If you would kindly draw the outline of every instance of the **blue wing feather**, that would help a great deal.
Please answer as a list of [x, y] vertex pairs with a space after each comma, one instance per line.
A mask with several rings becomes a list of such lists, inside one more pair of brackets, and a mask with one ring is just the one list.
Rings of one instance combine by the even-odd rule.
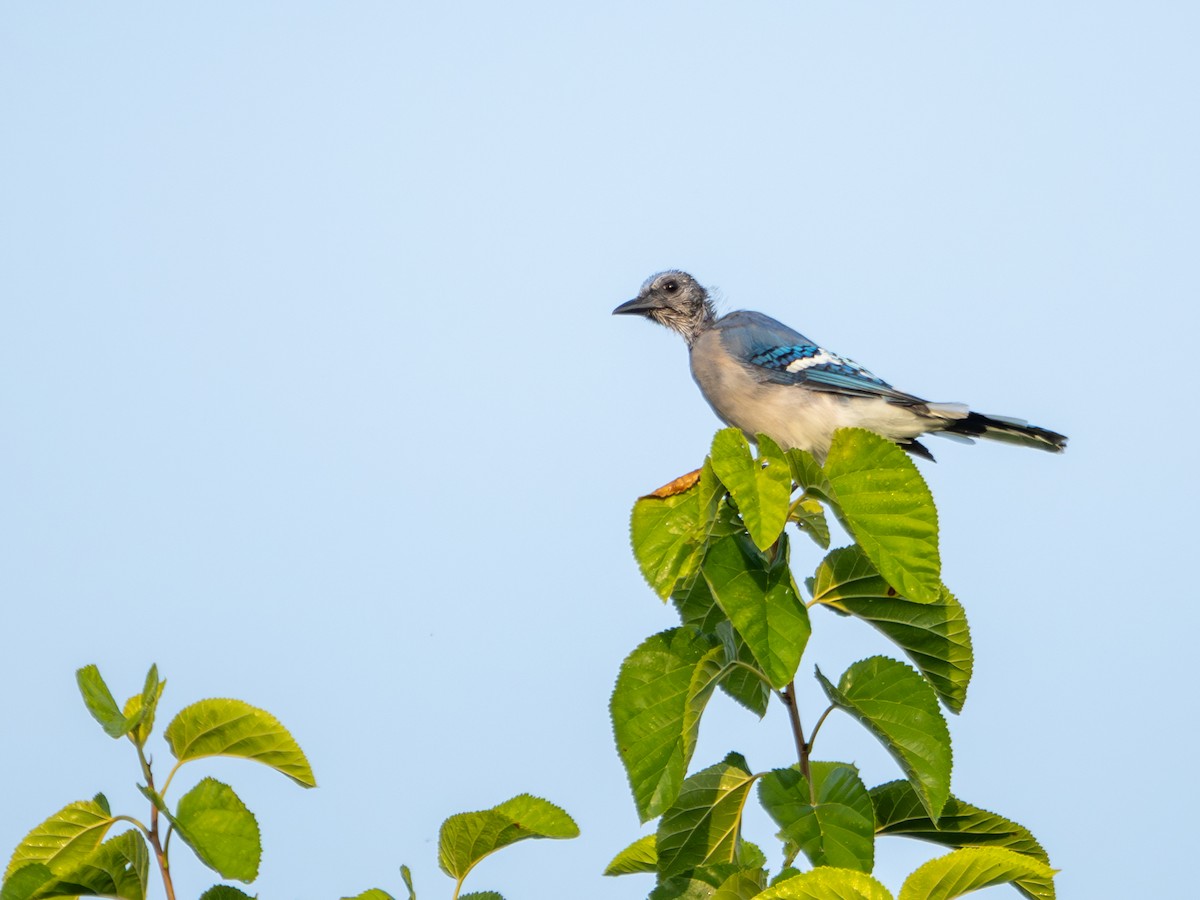
[[[740, 311], [724, 316], [717, 324], [726, 347], [736, 356], [758, 371], [762, 380], [780, 384], [803, 385], [810, 389], [861, 397], [879, 397], [902, 404], [923, 403], [919, 398], [896, 390], [888, 383], [857, 363], [827, 351], [814, 342], [777, 321], [759, 313]], [[819, 358], [820, 360], [788, 370], [788, 366]]]

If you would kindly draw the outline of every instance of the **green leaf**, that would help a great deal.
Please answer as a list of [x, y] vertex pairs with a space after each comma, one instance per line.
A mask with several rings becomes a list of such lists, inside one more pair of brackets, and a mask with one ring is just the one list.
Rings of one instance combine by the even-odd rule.
[[656, 840], [660, 877], [665, 879], [704, 866], [735, 861], [744, 805], [756, 776], [752, 775], [731, 756], [726, 761], [704, 769], [685, 780], [674, 805], [663, 814], [658, 826]]
[[814, 601], [860, 618], [886, 635], [902, 648], [930, 683], [948, 709], [956, 713], [962, 710], [973, 667], [973, 650], [965, 613], [956, 598], [943, 586], [938, 600], [933, 603], [915, 603], [899, 595], [881, 576], [860, 547], [853, 546], [833, 550], [818, 567], [812, 586]]
[[639, 838], [616, 855], [602, 873], [606, 876], [618, 876], [622, 875], [655, 872], [657, 864], [656, 835], [652, 833]]
[[781, 828], [781, 836], [799, 847], [815, 867], [830, 866], [869, 872], [873, 869], [875, 821], [871, 799], [855, 768], [841, 763], [811, 762], [813, 785], [795, 768], [778, 769], [764, 775], [759, 784], [759, 798], [766, 811]]
[[868, 874], [854, 870], [831, 867], [821, 867], [780, 881], [760, 894], [755, 900], [893, 900], [891, 893], [879, 882]]
[[825, 467], [834, 495], [834, 510], [885, 580], [914, 603], [936, 603], [941, 595], [940, 563], [937, 515], [931, 493], [912, 460], [895, 444], [871, 432], [860, 429], [839, 429], [834, 435]]
[[[913, 837], [954, 848], [977, 846], [995, 846], [1021, 853], [1048, 864], [1050, 857], [1026, 827], [1003, 817], [950, 796], [936, 824], [928, 817], [917, 794], [907, 781], [894, 781], [872, 788], [870, 793], [876, 812], [878, 834]], [[1033, 900], [1054, 900], [1053, 880], [1030, 876], [1016, 881], [1014, 886], [1023, 894]]]
[[255, 900], [257, 895], [250, 895], [233, 886], [227, 885], [214, 885], [207, 890], [201, 895], [200, 900]]
[[149, 864], [149, 851], [140, 831], [130, 830], [105, 842], [85, 860], [66, 874], [38, 889], [34, 895], [38, 898], [50, 898], [88, 896], [114, 897], [123, 900], [144, 900], [148, 884]]
[[722, 651], [711, 638], [688, 626], [662, 632], [647, 639], [623, 661], [610, 703], [616, 745], [628, 775], [639, 816], [643, 822], [660, 814], [675, 801], [694, 748], [700, 715], [711, 690], [708, 675]]
[[702, 564], [701, 573], [717, 603], [744, 640], [753, 656], [773, 687], [781, 690], [794, 676], [811, 631], [807, 611], [799, 598], [788, 565], [788, 540], [783, 535], [773, 560], [769, 561], [742, 535], [721, 538], [711, 544]]
[[817, 500], [803, 496], [792, 505], [788, 516], [788, 520], [795, 523], [802, 532], [808, 534], [817, 545], [826, 550], [829, 549], [831, 537], [823, 506]]
[[786, 457], [793, 481], [800, 487], [805, 494], [814, 498], [833, 502], [834, 492], [824, 469], [811, 453], [797, 448], [786, 450]]
[[179, 835], [193, 850], [203, 863], [223, 877], [249, 883], [257, 877], [261, 856], [261, 835], [255, 818], [229, 785], [210, 777], [202, 780], [179, 800], [174, 814], [168, 816]]
[[818, 671], [816, 676], [832, 702], [860, 721], [877, 737], [896, 760], [920, 796], [922, 804], [935, 822], [948, 798], [952, 758], [949, 731], [939, 709], [935, 693], [920, 675], [903, 663], [877, 655], [854, 664], [844, 672], [836, 688]]
[[726, 490], [706, 461], [697, 485], [681, 493], [665, 497], [650, 496], [639, 499], [634, 506], [631, 521], [631, 539], [634, 553], [642, 573], [649, 585], [665, 600], [681, 582], [686, 582], [696, 571], [703, 555], [704, 545], [710, 535], [721, 528], [721, 518], [731, 519], [732, 515], [721, 501]]
[[728, 666], [720, 682], [721, 689], [734, 700], [757, 714], [761, 718], [765, 713], [770, 699], [770, 688], [758, 673], [758, 664], [744, 642], [715, 601], [706, 581], [702, 578], [695, 578], [685, 587], [675, 592], [671, 598], [685, 625], [693, 625], [705, 634], [717, 636], [726, 648], [726, 663], [738, 662], [742, 665]]
[[50, 869], [42, 863], [32, 863], [25, 865], [13, 872], [0, 883], [0, 900], [29, 900], [42, 885], [52, 881], [54, 877]]
[[716, 632], [725, 650], [726, 670], [720, 682], [721, 689], [734, 700], [762, 718], [767, 711], [771, 694], [771, 689], [745, 641], [727, 619], [721, 622]]
[[239, 700], [227, 699], [205, 699], [182, 709], [167, 727], [164, 736], [173, 754], [180, 762], [212, 756], [232, 756], [256, 761], [270, 766], [304, 787], [316, 787], [316, 782], [307, 758], [290, 734], [273, 715]]
[[762, 868], [757, 869], [747, 869], [732, 873], [721, 883], [712, 895], [712, 900], [749, 900], [758, 896], [767, 885], [767, 874]]
[[986, 887], [1032, 878], [1050, 880], [1056, 872], [1050, 866], [1032, 857], [998, 847], [975, 847], [957, 850], [928, 862], [916, 869], [906, 880], [897, 900], [949, 900]]
[[119, 738], [126, 734], [137, 723], [127, 720], [100, 674], [97, 665], [91, 664], [76, 670], [76, 678], [78, 686], [88, 711], [110, 737]]
[[715, 433], [710, 456], [712, 468], [729, 492], [755, 545], [764, 551], [775, 543], [787, 522], [792, 479], [787, 459], [777, 444], [766, 435], [758, 434], [759, 459], [753, 458], [745, 435], [738, 428], [727, 428]]
[[505, 900], [500, 893], [493, 891], [483, 891], [481, 892], [473, 892], [459, 895], [458, 900]]
[[648, 900], [711, 900], [716, 888], [710, 881], [690, 875], [688, 876], [679, 876], [661, 880], [649, 894]]
[[401, 877], [409, 894], [408, 900], [416, 900], [415, 890], [412, 879], [411, 871], [407, 865], [401, 865], [400, 868]]
[[54, 876], [62, 876], [83, 862], [97, 849], [114, 820], [107, 810], [99, 803], [93, 800], [71, 803], [30, 831], [15, 849], [5, 872], [5, 880], [19, 869], [33, 863], [45, 864]]
[[376, 888], [372, 888], [352, 897], [341, 898], [344, 900], [395, 900], [394, 897], [381, 889]]
[[443, 822], [439, 837], [439, 865], [448, 875], [461, 881], [480, 860], [499, 849], [517, 841], [534, 838], [573, 838], [579, 833], [574, 821], [562, 809], [543, 799], [523, 793], [488, 810], [453, 815]]
[[148, 673], [142, 693], [129, 698], [123, 710], [127, 722], [137, 722], [131, 730], [131, 737], [138, 746], [143, 746], [151, 733], [153, 728], [157, 706], [167, 682], [159, 680], [156, 665], [152, 665]]

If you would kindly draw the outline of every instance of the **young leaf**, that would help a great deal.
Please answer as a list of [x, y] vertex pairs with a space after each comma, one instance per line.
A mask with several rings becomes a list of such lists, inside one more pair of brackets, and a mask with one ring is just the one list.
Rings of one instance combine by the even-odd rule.
[[970, 892], [994, 885], [1014, 882], [1027, 878], [1051, 879], [1056, 871], [1046, 864], [1031, 857], [1001, 848], [991, 847], [977, 847], [957, 850], [928, 862], [916, 869], [906, 880], [897, 900], [951, 900]]
[[629, 778], [639, 816], [643, 822], [658, 815], [674, 802], [693, 751], [700, 714], [711, 690], [705, 681], [697, 682], [697, 673], [704, 664], [707, 669], [723, 652], [714, 639], [686, 626], [662, 632], [647, 639], [623, 661], [610, 703], [615, 739]]
[[130, 830], [105, 842], [85, 860], [66, 874], [39, 888], [34, 895], [40, 899], [86, 896], [113, 897], [122, 900], [144, 900], [147, 890], [149, 867], [149, 851], [140, 831]]
[[839, 429], [834, 436], [824, 468], [834, 493], [834, 511], [888, 583], [896, 587], [902, 595], [917, 603], [935, 603], [941, 595], [940, 563], [937, 516], [931, 493], [916, 467], [906, 453], [890, 441], [863, 429]]
[[[1048, 856], [1040, 844], [1026, 828], [1015, 822], [950, 796], [936, 825], [928, 816], [912, 786], [906, 781], [894, 781], [873, 788], [870, 793], [876, 812], [877, 834], [908, 836], [954, 848], [985, 846], [1000, 847], [1030, 856], [1044, 863], [1049, 863]], [[1013, 882], [1017, 890], [1032, 900], [1055, 900], [1052, 879], [1029, 876]]]
[[868, 874], [856, 870], [831, 867], [822, 867], [794, 875], [777, 883], [757, 896], [756, 900], [893, 900], [891, 893], [880, 883]]
[[579, 832], [573, 820], [560, 808], [543, 799], [523, 793], [488, 810], [453, 815], [443, 822], [439, 837], [439, 864], [443, 871], [460, 882], [481, 859], [501, 848], [517, 841], [533, 838], [574, 838]]
[[864, 724], [884, 745], [899, 764], [918, 793], [930, 817], [936, 822], [949, 795], [950, 775], [952, 762], [949, 732], [939, 709], [935, 693], [919, 674], [901, 662], [878, 656], [859, 661], [846, 669], [836, 688], [817, 670], [817, 677], [831, 701]]
[[795, 523], [801, 532], [808, 534], [817, 545], [824, 549], [828, 550], [831, 537], [823, 506], [817, 500], [806, 497], [800, 497], [792, 506], [788, 516], [788, 520]]
[[202, 780], [179, 800], [174, 815], [167, 814], [179, 835], [193, 850], [203, 863], [223, 877], [249, 883], [257, 877], [261, 856], [261, 835], [255, 818], [229, 785], [210, 777]]
[[721, 689], [734, 700], [762, 718], [767, 711], [771, 694], [771, 689], [745, 641], [728, 620], [723, 620], [715, 630], [725, 650], [726, 671], [720, 682]]
[[745, 436], [738, 428], [727, 428], [717, 432], [713, 439], [710, 458], [713, 470], [732, 496], [753, 541], [761, 551], [772, 546], [783, 530], [788, 517], [792, 480], [788, 462], [782, 451], [774, 441], [765, 435], [758, 435], [759, 459], [753, 459]]
[[396, 900], [389, 893], [377, 888], [371, 888], [351, 898], [342, 898], [342, 900]]
[[127, 720], [100, 674], [97, 665], [91, 664], [77, 670], [76, 680], [87, 709], [108, 735], [113, 738], [119, 738], [126, 734], [137, 723]]
[[711, 542], [701, 568], [702, 575], [716, 601], [741, 636], [773, 687], [780, 690], [793, 679], [811, 630], [806, 609], [799, 599], [788, 565], [788, 544], [786, 536], [782, 536], [773, 561], [768, 562], [744, 536], [734, 535]]
[[789, 465], [792, 479], [804, 493], [821, 500], [832, 502], [834, 497], [833, 489], [823, 468], [809, 452], [794, 448], [788, 450], [785, 455]]
[[416, 900], [416, 895], [411, 873], [409, 866], [401, 864], [400, 869], [402, 880], [409, 894], [408, 900]]
[[723, 880], [711, 896], [711, 900], [749, 900], [758, 896], [767, 885], [767, 872], [761, 868], [755, 869], [745, 869], [733, 873]]
[[484, 891], [480, 892], [473, 892], [459, 895], [458, 900], [504, 900], [503, 896], [499, 893], [494, 891]]
[[141, 694], [130, 697], [126, 702], [123, 713], [128, 723], [135, 723], [131, 729], [130, 736], [137, 746], [143, 746], [151, 733], [153, 728], [157, 706], [167, 682], [159, 680], [156, 665], [152, 665], [149, 671]]
[[873, 869], [875, 820], [870, 797], [855, 768], [841, 763], [811, 762], [810, 767], [813, 780], [812, 788], [800, 772], [793, 768], [775, 770], [763, 776], [758, 787], [760, 801], [770, 816], [781, 828], [781, 836], [799, 847], [814, 866], [831, 866], [868, 872]]
[[614, 876], [643, 873], [652, 873], [656, 871], [657, 864], [656, 835], [652, 833], [638, 839], [616, 855], [603, 872], [604, 876]]
[[[237, 888], [229, 885], [214, 885], [204, 892], [198, 900], [256, 900], [256, 895], [249, 895]], [[382, 895], [386, 898], [386, 894]]]
[[903, 649], [930, 683], [948, 709], [956, 713], [962, 710], [973, 667], [973, 651], [965, 613], [956, 598], [943, 586], [939, 599], [933, 603], [914, 603], [899, 595], [881, 576], [860, 547], [853, 546], [833, 550], [818, 567], [811, 587], [814, 601], [855, 616], [877, 628]]
[[19, 869], [33, 863], [43, 864], [56, 876], [67, 874], [91, 855], [100, 844], [114, 820], [107, 810], [99, 803], [93, 800], [71, 803], [31, 830], [15, 849], [4, 875], [6, 879]]
[[309, 763], [303, 752], [287, 730], [270, 714], [239, 700], [225, 699], [205, 699], [182, 709], [167, 727], [164, 736], [173, 755], [182, 762], [210, 756], [232, 756], [261, 762], [277, 770], [304, 787], [315, 787], [316, 783]]
[[704, 543], [717, 524], [724, 488], [706, 461], [697, 484], [684, 492], [664, 497], [649, 496], [639, 499], [634, 506], [631, 521], [631, 537], [634, 554], [645, 579], [664, 601], [680, 582], [685, 582], [695, 573], [703, 554]]
[[726, 761], [707, 768], [691, 776], [684, 781], [676, 803], [664, 813], [657, 829], [656, 841], [660, 878], [666, 879], [708, 865], [733, 862], [736, 858], [743, 808], [755, 778], [732, 754]]

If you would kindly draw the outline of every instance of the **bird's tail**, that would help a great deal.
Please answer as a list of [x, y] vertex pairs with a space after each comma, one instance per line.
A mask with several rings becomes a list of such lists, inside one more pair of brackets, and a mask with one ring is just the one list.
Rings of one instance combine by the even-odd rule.
[[945, 432], [970, 437], [980, 437], [1045, 450], [1049, 452], [1062, 452], [1065, 448], [1068, 438], [1063, 435], [1045, 428], [1030, 425], [1023, 420], [1006, 417], [986, 415], [970, 411], [965, 417], [948, 422]]

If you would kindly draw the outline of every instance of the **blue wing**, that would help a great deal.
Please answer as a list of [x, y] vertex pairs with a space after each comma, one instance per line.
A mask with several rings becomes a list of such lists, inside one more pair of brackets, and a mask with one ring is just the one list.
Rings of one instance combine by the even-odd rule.
[[902, 404], [924, 403], [920, 398], [895, 390], [891, 385], [854, 361], [833, 354], [792, 329], [760, 313], [741, 311], [724, 316], [716, 325], [728, 350], [755, 370], [761, 381], [781, 384], [802, 385], [810, 389], [861, 397], [878, 397]]

